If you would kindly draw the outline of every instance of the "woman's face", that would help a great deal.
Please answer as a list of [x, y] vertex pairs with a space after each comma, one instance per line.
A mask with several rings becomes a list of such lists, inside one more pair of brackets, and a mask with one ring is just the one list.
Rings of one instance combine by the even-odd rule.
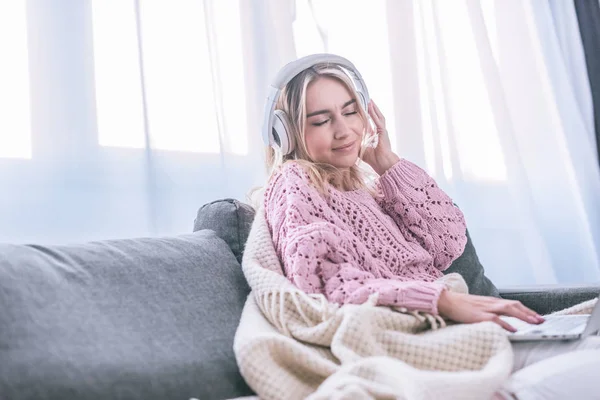
[[306, 146], [309, 154], [315, 162], [326, 163], [341, 169], [347, 169], [354, 165], [358, 157], [364, 130], [364, 124], [357, 110], [360, 106], [352, 96], [351, 92], [337, 79], [328, 77], [320, 77], [308, 84], [306, 96], [306, 113], [305, 136]]

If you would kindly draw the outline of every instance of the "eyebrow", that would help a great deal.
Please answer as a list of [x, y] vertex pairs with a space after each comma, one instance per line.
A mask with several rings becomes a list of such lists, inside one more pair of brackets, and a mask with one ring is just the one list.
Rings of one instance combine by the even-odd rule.
[[[318, 110], [320, 111], [316, 111], [309, 114], [307, 114], [306, 118], [310, 118], [310, 117], [322, 114], [325, 114], [331, 112], [328, 110]], [[356, 102], [356, 99], [352, 99], [343, 104], [342, 109]]]

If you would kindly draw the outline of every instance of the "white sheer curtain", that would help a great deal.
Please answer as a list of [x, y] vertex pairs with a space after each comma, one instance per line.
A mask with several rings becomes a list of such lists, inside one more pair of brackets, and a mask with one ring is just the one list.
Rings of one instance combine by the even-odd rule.
[[375, 1], [297, 0], [298, 17], [305, 17], [301, 25], [312, 34], [297, 32], [296, 38], [299, 54], [326, 50], [342, 54], [353, 60], [363, 73], [372, 94], [386, 114], [397, 152], [426, 168], [453, 197], [466, 214], [470, 234], [488, 274], [497, 285], [544, 283], [597, 282], [600, 278], [599, 260], [600, 238], [600, 179], [593, 142], [593, 117], [590, 92], [574, 7], [571, 1], [535, 0]]
[[0, 3], [0, 51], [9, 62], [0, 63], [0, 206], [0, 241], [57, 243], [108, 238], [188, 233], [198, 206], [226, 196], [243, 200], [249, 189], [264, 182], [260, 125], [267, 84], [279, 67], [298, 56], [320, 51], [335, 52], [351, 59], [361, 71], [373, 96], [385, 113], [396, 151], [426, 168], [451, 195], [465, 212], [472, 237], [489, 277], [498, 285], [597, 281], [600, 277], [598, 254], [600, 247], [600, 179], [593, 143], [593, 113], [573, 3], [560, 0], [414, 0], [171, 0], [16, 0]]
[[[164, 235], [191, 231], [196, 210], [206, 202], [225, 197], [244, 199], [249, 189], [264, 182], [262, 147], [259, 130], [267, 82], [279, 66], [294, 57], [293, 41], [285, 41], [286, 26], [290, 36], [293, 13], [282, 11], [291, 4], [283, 1], [191, 0], [14, 0], [0, 3], [0, 53], [4, 55], [0, 74], [0, 241], [58, 243], [109, 238]], [[287, 14], [287, 20], [273, 17]]]

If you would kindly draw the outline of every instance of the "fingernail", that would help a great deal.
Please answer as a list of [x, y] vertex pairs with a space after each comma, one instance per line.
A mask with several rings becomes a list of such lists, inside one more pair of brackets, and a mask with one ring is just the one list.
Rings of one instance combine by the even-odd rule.
[[529, 316], [528, 319], [530, 321], [533, 323], [535, 323], [539, 322], [539, 318], [538, 318], [534, 316]]

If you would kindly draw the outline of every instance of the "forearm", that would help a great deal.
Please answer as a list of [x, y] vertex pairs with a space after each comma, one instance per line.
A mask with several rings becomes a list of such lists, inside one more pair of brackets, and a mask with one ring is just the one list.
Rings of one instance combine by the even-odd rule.
[[342, 267], [336, 276], [329, 280], [325, 286], [325, 293], [329, 301], [341, 304], [361, 304], [367, 301], [371, 295], [378, 294], [377, 305], [384, 306], [404, 307], [410, 310], [424, 311], [433, 314], [438, 314], [437, 304], [439, 296], [445, 288], [443, 284], [435, 282], [411, 281], [401, 281], [390, 279], [375, 279], [366, 272], [350, 267]]
[[399, 227], [428, 251], [433, 256], [436, 268], [443, 270], [449, 266], [451, 262], [461, 254], [466, 243], [466, 226], [462, 212], [454, 205], [452, 200], [435, 182], [426, 172], [406, 160], [401, 160], [391, 168], [381, 177], [380, 184], [384, 196], [381, 202], [384, 209], [396, 222]]
[[423, 169], [405, 159], [398, 159], [381, 177], [379, 182], [384, 196], [384, 202], [390, 204], [394, 204], [400, 201], [408, 205], [416, 206], [424, 210], [416, 210], [422, 214], [426, 214], [425, 209], [428, 207], [437, 206], [437, 214], [442, 214], [446, 211], [450, 211], [453, 213], [460, 213], [460, 210], [454, 211], [455, 207], [452, 200]]

